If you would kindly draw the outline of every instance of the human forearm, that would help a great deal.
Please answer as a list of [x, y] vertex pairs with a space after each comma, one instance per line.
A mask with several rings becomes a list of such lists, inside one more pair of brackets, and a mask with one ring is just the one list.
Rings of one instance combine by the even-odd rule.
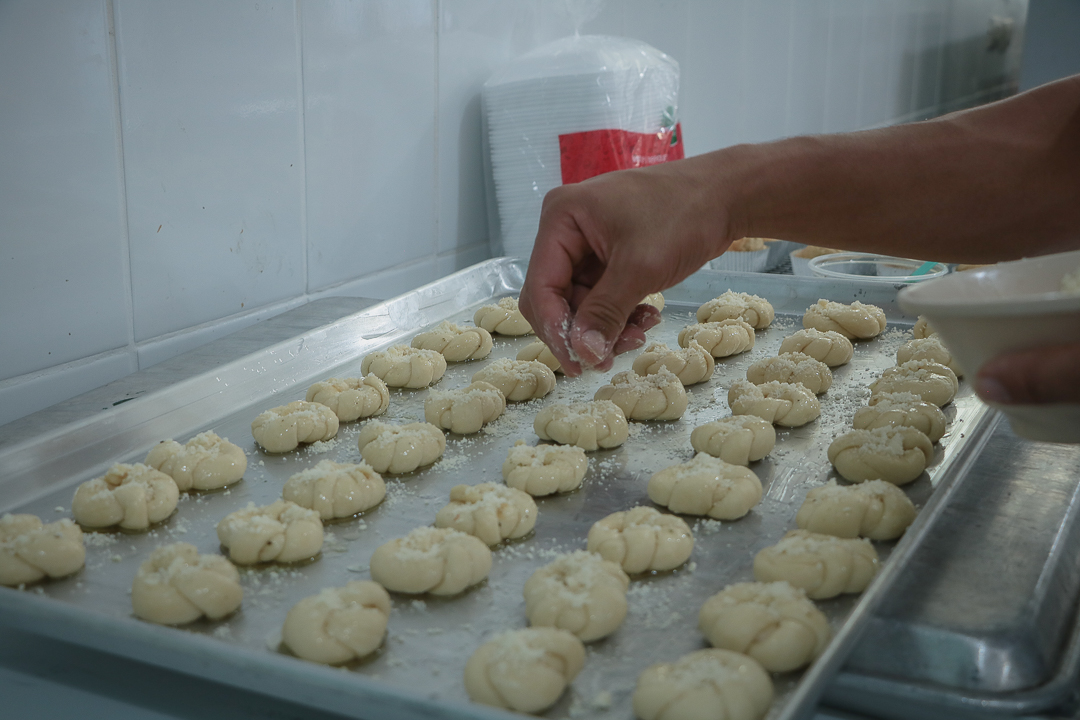
[[1078, 76], [996, 104], [932, 121], [858, 133], [795, 138], [761, 145], [734, 146], [702, 157], [729, 207], [731, 238], [743, 236], [775, 237], [834, 247], [949, 261], [988, 262], [1064, 249], [1080, 235], [1080, 80]]
[[928, 122], [859, 133], [796, 138], [766, 144], [737, 146], [671, 163], [602, 175], [578, 184], [555, 188], [545, 199], [536, 243], [521, 296], [522, 311], [571, 376], [584, 367], [609, 365], [613, 354], [641, 344], [652, 316], [626, 323], [644, 295], [673, 286], [726, 249], [732, 240], [746, 236], [769, 237], [939, 261], [990, 262], [1073, 247], [1080, 236], [1080, 80], [1078, 76], [990, 106]]

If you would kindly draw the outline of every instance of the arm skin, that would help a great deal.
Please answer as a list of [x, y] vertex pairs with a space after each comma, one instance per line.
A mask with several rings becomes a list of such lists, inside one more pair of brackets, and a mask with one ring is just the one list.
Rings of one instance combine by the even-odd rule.
[[[735, 238], [772, 236], [809, 244], [952, 262], [984, 263], [1067, 250], [1080, 246], [1080, 76], [1074, 76], [999, 102], [925, 122], [855, 133], [801, 137], [755, 145], [738, 145], [672, 163], [607, 174], [552, 190], [545, 198], [537, 238], [521, 295], [522, 311], [571, 376], [586, 367], [609, 368], [615, 354], [640, 346], [658, 316], [637, 305], [646, 294], [671, 287], [723, 252]], [[989, 399], [1028, 403], [1044, 397], [1045, 380], [1010, 377], [994, 361], [977, 381], [977, 390]], [[1080, 402], [1080, 345], [1066, 345], [1073, 382], [1070, 401]], [[1008, 374], [1033, 373], [1031, 359], [1009, 363]], [[998, 387], [981, 382], [991, 374]]]

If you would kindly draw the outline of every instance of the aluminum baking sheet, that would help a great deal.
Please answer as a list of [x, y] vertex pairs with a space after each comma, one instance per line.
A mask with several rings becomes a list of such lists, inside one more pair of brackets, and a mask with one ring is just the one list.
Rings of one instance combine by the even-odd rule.
[[[756, 274], [700, 272], [668, 292], [662, 323], [648, 337], [673, 345], [699, 304], [730, 288], [766, 296], [778, 310], [773, 327], [759, 332], [753, 351], [718, 362], [713, 380], [690, 388], [690, 406], [681, 421], [631, 424], [631, 437], [621, 448], [593, 453], [583, 488], [567, 495], [538, 499], [539, 517], [533, 536], [497, 549], [488, 581], [452, 600], [395, 595], [387, 642], [374, 658], [338, 670], [301, 662], [279, 651], [279, 628], [291, 604], [319, 589], [369, 577], [367, 563], [375, 546], [432, 521], [454, 484], [501, 480], [500, 465], [516, 439], [536, 443], [531, 418], [547, 403], [589, 398], [615, 372], [629, 368], [632, 356], [621, 357], [610, 373], [560, 379], [554, 392], [542, 400], [514, 405], [484, 432], [470, 437], [449, 436], [445, 456], [429, 469], [387, 480], [387, 500], [360, 518], [328, 524], [322, 554], [311, 563], [241, 569], [245, 595], [242, 611], [219, 623], [196, 623], [178, 630], [142, 623], [131, 617], [129, 587], [138, 564], [158, 545], [183, 539], [205, 552], [220, 552], [214, 529], [221, 517], [250, 503], [272, 503], [288, 477], [323, 460], [360, 461], [355, 442], [361, 423], [344, 424], [336, 439], [282, 455], [263, 454], [250, 438], [250, 422], [260, 411], [301, 398], [310, 382], [332, 376], [357, 375], [364, 354], [403, 341], [445, 319], [469, 323], [477, 306], [518, 291], [525, 271], [523, 262], [498, 258], [262, 352], [226, 363], [219, 370], [114, 408], [87, 422], [0, 451], [0, 510], [36, 513], [47, 520], [68, 516], [74, 485], [101, 473], [110, 463], [141, 461], [152, 444], [169, 436], [181, 441], [210, 428], [247, 450], [250, 465], [243, 481], [224, 491], [182, 496], [177, 514], [148, 533], [89, 533], [86, 569], [71, 578], [17, 591], [0, 588], [0, 620], [60, 638], [358, 717], [392, 709], [399, 717], [497, 717], [505, 714], [468, 703], [461, 681], [464, 664], [473, 649], [499, 631], [525, 626], [521, 589], [529, 574], [559, 553], [583, 548], [590, 524], [612, 512], [649, 502], [644, 488], [652, 472], [693, 457], [688, 437], [694, 426], [729, 414], [725, 390], [754, 360], [775, 354], [782, 339], [800, 326], [801, 311], [819, 298], [873, 302], [885, 308], [890, 328], [877, 339], [857, 344], [853, 362], [836, 370], [833, 387], [822, 399], [822, 418], [800, 429], [779, 430], [776, 450], [752, 466], [766, 489], [762, 503], [737, 522], [688, 519], [697, 539], [691, 561], [676, 571], [634, 579], [628, 594], [630, 614], [615, 635], [589, 645], [587, 665], [548, 717], [631, 717], [630, 700], [637, 675], [650, 663], [673, 660], [705, 645], [695, 625], [703, 600], [729, 583], [750, 580], [753, 555], [794, 527], [794, 516], [806, 492], [831, 477], [825, 450], [868, 397], [867, 384], [893, 362], [912, 322], [895, 305], [895, 288]], [[986, 411], [965, 384], [946, 412], [951, 422], [930, 471], [905, 489], [919, 507], [926, 504], [967, 441], [979, 434]], [[813, 699], [801, 672], [775, 676], [777, 695], [770, 717], [790, 717]], [[531, 338], [498, 338], [490, 359], [450, 366], [438, 388], [462, 387], [490, 360], [514, 356]], [[425, 390], [393, 390], [387, 420], [422, 420]], [[835, 630], [845, 633], [858, 595], [819, 602]], [[893, 544], [877, 543], [878, 552], [887, 561]]]
[[[1080, 632], [1075, 619], [1080, 572], [1075, 560], [1080, 550], [1080, 475], [1080, 446], [1031, 442], [1018, 438], [999, 417], [975, 461], [932, 526], [925, 528], [917, 547], [878, 606], [863, 635], [825, 696], [830, 705], [857, 710], [872, 708], [884, 718], [986, 718], [989, 714], [1026, 715], [1051, 711], [1072, 717], [1068, 702], [1076, 703], [1076, 684], [1080, 669]], [[888, 654], [878, 651], [884, 642], [890, 647]]]

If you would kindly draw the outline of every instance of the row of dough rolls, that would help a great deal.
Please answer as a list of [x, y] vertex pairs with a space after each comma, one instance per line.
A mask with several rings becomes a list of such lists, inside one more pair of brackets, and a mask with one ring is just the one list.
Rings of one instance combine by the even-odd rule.
[[[893, 484], [877, 480], [854, 486], [840, 486], [834, 481], [810, 491], [796, 518], [799, 529], [789, 532], [780, 542], [757, 553], [753, 567], [755, 582], [735, 583], [709, 598], [699, 612], [699, 629], [715, 648], [692, 653], [673, 663], [661, 663], [648, 668], [639, 679], [633, 698], [634, 712], [644, 720], [707, 717], [722, 709], [723, 718], [761, 718], [770, 707], [773, 691], [768, 672], [786, 672], [807, 665], [822, 652], [832, 634], [825, 616], [811, 601], [864, 590], [878, 569], [878, 555], [867, 538], [889, 541], [901, 535], [916, 513], [909, 499]], [[766, 456], [777, 442], [773, 424], [797, 428], [819, 416], [821, 407], [814, 395], [827, 391], [832, 383], [831, 368], [852, 360], [852, 339], [871, 339], [885, 329], [885, 316], [878, 308], [860, 303], [845, 305], [822, 300], [806, 311], [803, 329], [783, 341], [777, 357], [752, 363], [744, 380], [733, 383], [728, 394], [733, 416], [696, 426], [690, 438], [697, 455], [693, 461], [657, 472], [649, 482], [649, 498], [674, 510], [728, 519], [743, 517], [760, 499], [760, 481], [745, 466]], [[758, 319], [729, 310], [719, 297], [698, 309], [698, 322], [738, 319], [750, 323]]]
[[[607, 629], [608, 624], [617, 627], [622, 620], [617, 609], [621, 603], [614, 601], [615, 611], [599, 615], [607, 624], [592, 622], [578, 628], [578, 635], [558, 626], [562, 615], [557, 607], [558, 603], [546, 600], [533, 603], [542, 610], [526, 614], [534, 627], [505, 633], [493, 641], [482, 646], [469, 662], [466, 672], [466, 684], [470, 695], [479, 701], [488, 702], [481, 697], [485, 692], [504, 699], [491, 703], [532, 713], [551, 704], [533, 707], [539, 700], [526, 698], [539, 687], [548, 686], [548, 690], [539, 695], [551, 696], [555, 685], [559, 688], [551, 702], [555, 700], [584, 663], [582, 640], [590, 640], [609, 634], [615, 628]], [[451, 503], [440, 511], [434, 528], [419, 528], [418, 537], [436, 534], [449, 535], [454, 532], [462, 535], [460, 528], [466, 528], [463, 533], [472, 540], [480, 540], [488, 554], [487, 565], [490, 569], [490, 552], [489, 548], [508, 538], [520, 537], [532, 530], [526, 519], [530, 517], [535, 524], [535, 506], [528, 492], [518, 492], [532, 504], [532, 509], [518, 508], [519, 522], [507, 522], [493, 509], [497, 504], [483, 498], [503, 491], [516, 492], [511, 479], [525, 491], [532, 487], [540, 495], [573, 489], [575, 480], [566, 480], [563, 476], [574, 477], [579, 485], [588, 462], [581, 447], [549, 446], [530, 447], [519, 441], [519, 445], [512, 448], [504, 465], [504, 476], [508, 486], [493, 485], [480, 491], [478, 486], [457, 486], [451, 492]], [[286, 625], [293, 631], [283, 631], [283, 640], [299, 656], [319, 661], [333, 663], [346, 661], [351, 657], [361, 657], [377, 648], [385, 634], [386, 620], [389, 614], [389, 597], [379, 583], [349, 583], [349, 588], [327, 589], [318, 595], [309, 597], [290, 610]], [[545, 567], [549, 574], [565, 578], [581, 571], [581, 567], [593, 567], [598, 557], [601, 562], [619, 567], [622, 578], [627, 578], [627, 572], [632, 574], [654, 570], [667, 570], [682, 564], [689, 556], [693, 541], [686, 523], [676, 516], [659, 513], [655, 509], [642, 507], [615, 514], [595, 524], [589, 534], [587, 550], [559, 558], [560, 568]], [[674, 419], [680, 417], [686, 406], [684, 385], [708, 380], [714, 368], [714, 356], [692, 337], [680, 353], [658, 344], [648, 347], [642, 357], [651, 354], [648, 358], [635, 360], [633, 372], [614, 378], [605, 393], [612, 398], [622, 389], [622, 396], [631, 395], [632, 399], [621, 404], [615, 403], [622, 412], [624, 426], [627, 419]], [[730, 600], [718, 600], [719, 596], [743, 595], [756, 598], [757, 605], [770, 604], [799, 606], [804, 617], [798, 622], [787, 618], [781, 623], [785, 628], [798, 627], [798, 641], [775, 642], [767, 648], [740, 649], [751, 657], [758, 655], [769, 658], [769, 652], [777, 653], [778, 646], [802, 648], [793, 655], [817, 656], [829, 636], [813, 630], [817, 625], [806, 618], [813, 618], [814, 614], [796, 602], [802, 592], [783, 582], [774, 582], [766, 585], [772, 589], [764, 594], [768, 602], [763, 601], [762, 589], [735, 591], [730, 587], [719, 593], [702, 607], [701, 617], [716, 615], [715, 607], [733, 605]], [[766, 455], [775, 440], [775, 432], [771, 433], [771, 444], [768, 439], [770, 433], [760, 430], [756, 432], [746, 429], [752, 416], [738, 416], [740, 423], [731, 423], [731, 430], [723, 431], [714, 427], [709, 438], [699, 440], [703, 444], [711, 443], [718, 448], [716, 454], [724, 452], [734, 460], [741, 460], [741, 464], [725, 460], [720, 461], [728, 465], [737, 465], [756, 480], [756, 476], [744, 466]], [[825, 369], [807, 363], [807, 356], [781, 358], [783, 363], [755, 363], [763, 366], [756, 370], [759, 375], [752, 384], [758, 386], [771, 382], [783, 382], [787, 379], [801, 379], [811, 393], [824, 392], [831, 381], [827, 363], [815, 361]], [[666, 692], [670, 695], [672, 688], [680, 684], [672, 680], [685, 674], [678, 670], [664, 671], [666, 679], [661, 682], [662, 688], [650, 690], [651, 680], [646, 680], [646, 674], [664, 674], [651, 668], [643, 675], [634, 698], [635, 711], [642, 717], [649, 717], [650, 703], [664, 705], [666, 701], [657, 700], [653, 695]], [[342, 614], [368, 618], [364, 621], [373, 631], [359, 634], [367, 638], [348, 651], [340, 649], [349, 645], [335, 636], [326, 634], [326, 628], [335, 625], [346, 626], [356, 624], [342, 619]], [[430, 588], [445, 588], [448, 594], [454, 594], [476, 583], [472, 579], [478, 574], [477, 567], [482, 567], [485, 562], [473, 560], [471, 572], [451, 572], [449, 585], [445, 575], [434, 585], [419, 592], [439, 592]], [[483, 353], [474, 357], [464, 356], [459, 361], [474, 359], [485, 356], [490, 352], [490, 345], [485, 352], [483, 338], [480, 332], [461, 333], [442, 327], [442, 335], [459, 339], [458, 344], [473, 348], [472, 353]], [[377, 402], [352, 401], [344, 417], [337, 417], [342, 423], [362, 417], [370, 417], [386, 410], [380, 394]], [[459, 423], [457, 427], [472, 427], [492, 421], [501, 410], [493, 413], [491, 407], [500, 405], [488, 388], [474, 386], [485, 381], [474, 378], [474, 384], [460, 394], [469, 395], [469, 389], [485, 391], [488, 407], [478, 412], [482, 419], [478, 422], [472, 418], [466, 426]], [[743, 659], [722, 659], [724, 650], [705, 651], [700, 661], [713, 668], [728, 666], [742, 668]], [[536, 580], [530, 579], [533, 595], [542, 599], [560, 596], [560, 590], [550, 588], [551, 583], [541, 580], [546, 576], [537, 571]], [[431, 548], [421, 542], [404, 552], [407, 559], [414, 564], [430, 554]], [[622, 586], [622, 616], [625, 617], [625, 590], [627, 581], [622, 581], [616, 573], [595, 570], [589, 574], [617, 579], [610, 587]], [[718, 648], [728, 641], [714, 640], [710, 633], [721, 639], [725, 631], [720, 629], [705, 630], [705, 624], [712, 628], [718, 624], [714, 619], [708, 623], [702, 618], [702, 630]], [[550, 452], [556, 452], [560, 455], [570, 452], [580, 456], [579, 460], [561, 457], [555, 460], [537, 463], [536, 456]], [[761, 487], [758, 480], [755, 499], [743, 510], [721, 510], [717, 512], [736, 513], [733, 517], [741, 517], [760, 499]], [[758, 699], [747, 701], [756, 706], [765, 695], [759, 682], [755, 691], [735, 690], [731, 692], [749, 692], [748, 696]], [[453, 403], [446, 403], [447, 397], [432, 393], [444, 406], [437, 415], [453, 415]], [[525, 659], [531, 659], [526, 672], [517, 674], [518, 680], [514, 679], [515, 673], [504, 672], [516, 664], [521, 665]], [[795, 661], [788, 659], [783, 661], [765, 660], [761, 663], [774, 671], [782, 671], [781, 665]], [[726, 444], [717, 438], [729, 435], [733, 438], [741, 434], [751, 436], [740, 441], [728, 442], [726, 452], [722, 449]], [[457, 433], [452, 416], [449, 420], [431, 424]], [[516, 450], [518, 457], [527, 452], [532, 456], [527, 463], [511, 462]], [[344, 391], [357, 389], [366, 382], [367, 377], [350, 386], [340, 381], [335, 382], [344, 386]], [[651, 401], [647, 394], [658, 391], [665, 396], [663, 402]], [[733, 494], [736, 498], [749, 492], [751, 498], [755, 495], [752, 482], [748, 490], [738, 490]], [[323, 517], [336, 515], [332, 507], [327, 507], [317, 513]], [[699, 454], [694, 460], [700, 464], [714, 459], [709, 455]], [[525, 363], [540, 360], [542, 355], [551, 353], [544, 348]], [[561, 681], [556, 680], [554, 670], [558, 667], [566, 668]], [[505, 697], [525, 693], [515, 703], [505, 703]], [[672, 492], [667, 496], [670, 503], [672, 495], [676, 497], [675, 506], [668, 506], [677, 512], [679, 494]], [[753, 322], [762, 323], [766, 313], [753, 310], [758, 314]], [[391, 469], [389, 463], [382, 472], [408, 472], [411, 470]], [[510, 506], [517, 507], [508, 496], [499, 507]], [[709, 515], [713, 507], [724, 503], [713, 502], [708, 511], [693, 514]], [[650, 481], [649, 497], [659, 504], [665, 504], [653, 497], [652, 481]], [[322, 653], [330, 660], [313, 657], [332, 647], [333, 652]], [[503, 674], [492, 675], [492, 667], [500, 668]], [[461, 335], [471, 335], [469, 344], [460, 339]], [[743, 668], [737, 674], [753, 674], [752, 670]], [[479, 556], [479, 552], [471, 549], [464, 555]], [[319, 649], [297, 650], [306, 644]], [[702, 428], [695, 428], [695, 434], [704, 438], [706, 432], [698, 433]], [[549, 370], [558, 370], [547, 363], [539, 362]], [[508, 398], [500, 391], [503, 408]], [[496, 661], [482, 660], [486, 656], [501, 658]], [[372, 576], [376, 576], [374, 555], [372, 561]], [[858, 527], [862, 528], [870, 522], [864, 518]], [[770, 637], [784, 634], [775, 631], [766, 634]], [[419, 335], [413, 342], [420, 349], [429, 349], [418, 345]], [[545, 618], [550, 619], [552, 627], [544, 626]], [[536, 680], [546, 672], [550, 679]], [[392, 590], [403, 592], [417, 592], [416, 590], [396, 590], [391, 586]], [[529, 587], [527, 583], [526, 595], [528, 608]], [[763, 424], [772, 432], [772, 423]], [[817, 378], [816, 385], [809, 381], [811, 377]], [[561, 468], [554, 473], [548, 466]], [[608, 400], [598, 392], [597, 399]], [[866, 505], [874, 504], [872, 499], [864, 501]], [[327, 620], [331, 615], [339, 618], [333, 621]], [[643, 410], [634, 411], [638, 405], [644, 406]], [[574, 620], [562, 620], [574, 626]], [[801, 595], [801, 600], [808, 604], [805, 595]], [[682, 408], [678, 409], [681, 391]], [[563, 467], [570, 468], [569, 472], [561, 472]], [[811, 344], [820, 338], [809, 338]], [[319, 496], [325, 499], [328, 495], [322, 492]], [[611, 591], [611, 597], [617, 597], [618, 593]], [[372, 381], [380, 378], [369, 374]], [[858, 487], [871, 487], [871, 482]], [[740, 316], [742, 322], [754, 326]], [[706, 614], [706, 607], [715, 608]], [[336, 409], [330, 408], [336, 415], [340, 414]], [[343, 517], [358, 511], [336, 516]], [[771, 322], [771, 314], [764, 326]], [[821, 614], [810, 604], [810, 609]], [[735, 622], [736, 627], [746, 623]], [[435, 534], [436, 530], [449, 531]], [[575, 612], [571, 611], [570, 616], [575, 618]], [[368, 382], [367, 387], [372, 387], [373, 382]], [[418, 463], [418, 467], [430, 463]], [[296, 422], [297, 430], [302, 423]], [[744, 583], [748, 586], [761, 584]], [[343, 407], [349, 403], [339, 402]], [[471, 507], [467, 512], [462, 507]], [[874, 513], [867, 511], [862, 516]], [[771, 698], [771, 683], [768, 694]], [[295, 432], [299, 438], [303, 433]], [[372, 433], [377, 437], [383, 433]], [[445, 448], [445, 437], [441, 445]], [[412, 587], [425, 586], [421, 583]], [[381, 614], [381, 628], [378, 618]], [[761, 450], [768, 444], [769, 449]], [[392, 585], [396, 580], [387, 581]], [[595, 447], [603, 447], [595, 442]], [[700, 450], [695, 442], [695, 450]], [[377, 636], [373, 644], [371, 638]], [[371, 587], [352, 587], [362, 585]], [[764, 677], [768, 683], [767, 672]], [[325, 384], [334, 383], [333, 379]], [[538, 619], [533, 622], [534, 614]], [[484, 328], [472, 328], [473, 331]], [[705, 322], [716, 322], [710, 319]], [[538, 429], [537, 434], [543, 437]], [[535, 589], [543, 588], [544, 592]], [[643, 542], [646, 537], [651, 539]]]

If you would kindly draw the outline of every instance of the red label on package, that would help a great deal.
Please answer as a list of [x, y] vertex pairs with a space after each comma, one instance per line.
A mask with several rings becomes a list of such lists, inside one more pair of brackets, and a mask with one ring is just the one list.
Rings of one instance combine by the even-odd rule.
[[559, 135], [562, 184], [577, 183], [595, 176], [616, 170], [642, 167], [684, 158], [684, 150], [680, 123], [676, 127], [649, 134], [613, 129], [600, 130], [569, 134]]

